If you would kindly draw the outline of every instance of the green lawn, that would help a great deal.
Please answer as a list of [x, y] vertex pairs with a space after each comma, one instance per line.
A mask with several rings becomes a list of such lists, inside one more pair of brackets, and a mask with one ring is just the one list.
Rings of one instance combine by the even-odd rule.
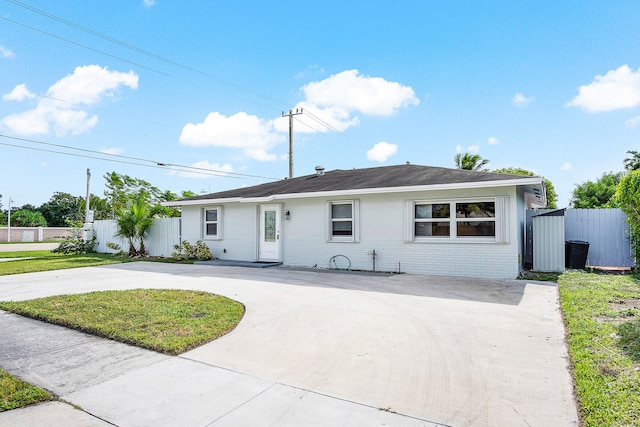
[[[109, 291], [75, 295], [65, 295], [20, 302], [0, 302], [0, 309], [68, 327], [168, 354], [179, 354], [222, 336], [235, 328], [244, 314], [244, 305], [221, 296], [205, 292], [173, 290], [137, 290], [128, 291]], [[127, 257], [103, 254], [66, 255], [43, 251], [0, 252], [0, 258], [19, 258], [30, 257], [30, 259], [0, 262], [0, 275], [15, 274], [136, 261]], [[45, 391], [23, 382], [0, 370], [0, 411], [12, 409], [55, 398]], [[146, 261], [156, 261], [152, 258], [141, 258]], [[159, 261], [173, 262], [172, 258]]]
[[64, 269], [81, 267], [94, 266], [127, 262], [132, 261], [127, 257], [101, 253], [95, 253], [75, 255], [68, 255], [53, 253], [50, 251], [22, 251], [20, 252], [0, 252], [0, 258], [30, 258], [25, 260], [6, 261], [0, 262], [0, 276], [5, 275]]
[[603, 275], [573, 271], [563, 274], [558, 281], [561, 305], [565, 320], [568, 342], [582, 426], [640, 426], [640, 281], [629, 275]]
[[178, 290], [137, 289], [124, 291], [107, 291], [73, 295], [63, 295], [18, 302], [0, 302], [0, 309], [71, 328], [145, 348], [173, 355], [182, 353], [226, 334], [235, 328], [244, 314], [244, 305], [227, 298], [206, 292]]
[[53, 397], [46, 391], [31, 385], [14, 377], [0, 368], [0, 412], [9, 410], [53, 399]]

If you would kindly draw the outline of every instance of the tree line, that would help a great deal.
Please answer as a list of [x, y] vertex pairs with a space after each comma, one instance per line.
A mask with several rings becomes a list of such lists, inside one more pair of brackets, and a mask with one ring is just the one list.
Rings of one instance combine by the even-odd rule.
[[[113, 219], [135, 199], [142, 203], [157, 206], [155, 214], [159, 216], [173, 217], [180, 216], [180, 211], [175, 208], [161, 207], [159, 203], [197, 195], [190, 191], [183, 191], [179, 194], [169, 191], [163, 191], [144, 180], [112, 172], [104, 175], [105, 185], [104, 197], [100, 197], [94, 194], [89, 195], [89, 209], [93, 212], [94, 220]], [[55, 192], [48, 201], [37, 207], [30, 204], [23, 205], [19, 208], [11, 208], [11, 226], [20, 227], [69, 227], [85, 221], [86, 198], [82, 196], [77, 196], [64, 192]], [[7, 226], [8, 211], [2, 209], [2, 195], [0, 195], [0, 226]]]

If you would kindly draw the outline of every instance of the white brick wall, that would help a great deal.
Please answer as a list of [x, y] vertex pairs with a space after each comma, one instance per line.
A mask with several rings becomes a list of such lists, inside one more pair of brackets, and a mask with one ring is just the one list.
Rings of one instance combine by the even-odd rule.
[[[286, 265], [328, 268], [330, 259], [335, 255], [346, 255], [350, 260], [352, 269], [371, 270], [373, 266], [371, 251], [376, 250], [376, 271], [400, 271], [409, 273], [496, 278], [515, 278], [519, 271], [519, 256], [521, 244], [520, 215], [515, 186], [496, 189], [483, 189], [373, 195], [345, 198], [349, 200], [358, 199], [360, 203], [360, 242], [327, 242], [326, 235], [327, 219], [326, 202], [340, 199], [326, 198], [289, 199], [282, 202], [282, 211], [291, 211], [291, 218], [282, 222], [283, 261]], [[509, 228], [509, 244], [488, 243], [436, 242], [405, 242], [405, 200], [418, 200], [469, 198], [471, 197], [508, 196]], [[257, 257], [257, 203], [235, 203], [223, 206], [223, 240], [205, 240], [215, 256], [221, 258], [254, 261]], [[192, 242], [202, 238], [201, 207], [187, 207], [183, 208], [183, 239]]]

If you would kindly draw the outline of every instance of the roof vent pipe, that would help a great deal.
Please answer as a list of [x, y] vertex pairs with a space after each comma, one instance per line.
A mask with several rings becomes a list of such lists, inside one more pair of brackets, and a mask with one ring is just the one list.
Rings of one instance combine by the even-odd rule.
[[321, 166], [316, 166], [315, 168], [317, 176], [323, 176], [324, 174], [324, 170], [325, 168]]

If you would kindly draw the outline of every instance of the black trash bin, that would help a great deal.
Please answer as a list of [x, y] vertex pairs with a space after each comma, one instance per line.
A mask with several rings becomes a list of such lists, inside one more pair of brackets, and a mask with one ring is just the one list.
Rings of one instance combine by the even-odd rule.
[[582, 241], [576, 240], [565, 241], [565, 268], [581, 269], [585, 269], [586, 263], [589, 247], [589, 242]]

